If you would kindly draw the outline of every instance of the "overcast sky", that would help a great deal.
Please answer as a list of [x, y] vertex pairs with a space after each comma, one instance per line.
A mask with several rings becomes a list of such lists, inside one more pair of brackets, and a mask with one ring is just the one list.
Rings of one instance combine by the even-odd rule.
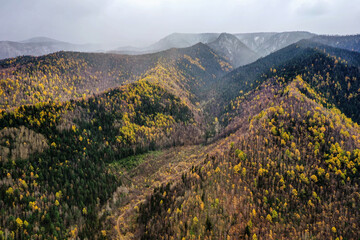
[[0, 0], [0, 40], [9, 40], [18, 41], [37, 36], [44, 36], [75, 43], [116, 43], [120, 45], [129, 45], [142, 46], [150, 44], [163, 37], [174, 32], [196, 33], [201, 32], [227, 32], [232, 33], [247, 32], [304, 30], [316, 33], [329, 34], [351, 34], [360, 33], [360, 0]]

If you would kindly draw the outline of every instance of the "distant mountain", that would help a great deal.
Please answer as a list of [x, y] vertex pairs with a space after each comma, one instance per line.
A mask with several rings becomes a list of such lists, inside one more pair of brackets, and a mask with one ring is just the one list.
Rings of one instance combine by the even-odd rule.
[[[308, 39], [316, 35], [308, 32], [283, 32], [279, 33], [273, 32], [261, 32], [259, 33], [246, 33], [232, 34], [235, 36], [251, 50], [260, 56], [265, 56], [300, 40], [304, 39]], [[165, 50], [172, 48], [182, 48], [191, 46], [199, 42], [206, 44], [216, 41], [220, 34], [221, 33], [196, 33], [192, 34], [182, 33], [174, 33], [145, 48], [122, 47], [110, 52], [115, 53], [135, 55], [147, 53], [152, 53]]]
[[75, 50], [74, 46], [68, 43], [41, 42], [29, 42], [25, 43], [6, 41], [1, 41], [0, 44], [0, 59], [10, 58], [25, 55], [38, 56], [43, 55], [62, 50], [70, 51], [71, 50]]
[[136, 55], [148, 53], [153, 53], [166, 50], [173, 48], [184, 48], [189, 47], [196, 44], [200, 42], [206, 44], [212, 42], [216, 40], [220, 34], [218, 33], [202, 33], [198, 34], [196, 33], [192, 34], [184, 33], [174, 33], [161, 39], [157, 42], [149, 46], [144, 48], [126, 47], [121, 47], [114, 50], [113, 53], [127, 54]]
[[224, 57], [228, 59], [231, 64], [235, 67], [237, 67], [251, 63], [258, 59], [259, 57], [255, 52], [250, 49], [235, 36], [227, 33], [223, 33], [215, 40], [207, 45], [212, 48], [219, 54], [223, 55]]
[[93, 52], [99, 52], [104, 51], [104, 46], [99, 44], [75, 44], [64, 42], [49, 38], [43, 37], [37, 37], [29, 39], [20, 42], [8, 41], [0, 41], [0, 59], [12, 58], [14, 57], [27, 55], [34, 56], [39, 56], [48, 54], [53, 53], [59, 51], [70, 51]]
[[273, 52], [274, 52], [290, 45], [299, 41], [303, 39], [308, 39], [317, 35], [309, 32], [295, 31], [293, 32], [269, 33], [264, 33], [234, 34], [251, 49], [261, 56], [266, 56]]
[[171, 48], [182, 48], [191, 46], [199, 42], [206, 44], [211, 42], [215, 40], [220, 35], [217, 33], [210, 33], [192, 34], [174, 33], [162, 39], [158, 42], [150, 46], [149, 48], [155, 50], [163, 50]]
[[258, 49], [273, 36], [277, 34], [276, 32], [260, 32], [258, 33], [243, 33], [233, 34], [240, 40], [252, 50], [256, 52], [257, 50]]
[[333, 47], [340, 48], [352, 51], [360, 52], [360, 33], [359, 35], [341, 36], [328, 36], [322, 35], [316, 36], [312, 38], [313, 41], [328, 45]]
[[65, 42], [50, 38], [46, 37], [36, 37], [32, 38], [21, 41], [21, 43], [65, 43]]

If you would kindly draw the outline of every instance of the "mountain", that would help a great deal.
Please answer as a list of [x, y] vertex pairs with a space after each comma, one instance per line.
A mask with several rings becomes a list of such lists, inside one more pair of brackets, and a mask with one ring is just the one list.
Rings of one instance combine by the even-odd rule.
[[[170, 78], [162, 82], [174, 91], [186, 91], [182, 94], [189, 94], [194, 91], [201, 92], [199, 89], [208, 85], [216, 79], [232, 69], [231, 65], [224, 59], [214, 53], [212, 49], [200, 43], [189, 48], [173, 49], [153, 54], [133, 56], [114, 54], [68, 52], [59, 52], [44, 56], [36, 57], [21, 57], [0, 61], [0, 68], [3, 78], [0, 83], [1, 89], [0, 110], [25, 104], [35, 104], [40, 102], [59, 101], [64, 101], [98, 93], [114, 87], [141, 79], [147, 78], [157, 82], [162, 80], [164, 75]], [[194, 93], [192, 97], [188, 96], [187, 99], [195, 100]]]
[[100, 52], [107, 48], [107, 46], [99, 44], [75, 44], [64, 42], [49, 38], [43, 37], [37, 37], [33, 38], [19, 42], [7, 41], [0, 41], [0, 59], [4, 59], [27, 55], [32, 56], [39, 56], [48, 54], [60, 51], [69, 51], [92, 52]]
[[[273, 68], [277, 69], [281, 69], [282, 66], [291, 60], [297, 57], [308, 54], [309, 51], [319, 53], [317, 52], [322, 52], [323, 54], [335, 56], [341, 59], [338, 61], [343, 61], [343, 63], [357, 67], [359, 66], [359, 54], [345, 50], [340, 49], [331, 47], [327, 45], [322, 44], [312, 41], [312, 38], [307, 40], [302, 40], [296, 43], [282, 49], [265, 57], [261, 58], [255, 62], [246, 66], [241, 67], [234, 69], [231, 73], [227, 74], [221, 82], [227, 82], [223, 86], [231, 85], [232, 81], [236, 79], [241, 79], [247, 84], [238, 85], [236, 86], [241, 86], [243, 91], [250, 89], [252, 85], [257, 86], [256, 81], [260, 81], [262, 73], [268, 72]], [[231, 91], [237, 92], [241, 89], [233, 89], [232, 87], [228, 87], [225, 91], [227, 96], [230, 96]]]
[[188, 47], [200, 42], [206, 44], [211, 42], [215, 40], [219, 35], [220, 34], [214, 33], [210, 33], [192, 34], [178, 33], [174, 33], [162, 39], [148, 48], [152, 50], [152, 51], [167, 50], [165, 49], [176, 48], [183, 48]]
[[261, 56], [266, 56], [273, 52], [274, 52], [283, 48], [299, 41], [303, 39], [308, 39], [316, 35], [315, 34], [307, 32], [296, 31], [294, 32], [268, 33], [261, 33], [239, 34], [235, 35], [242, 41], [251, 49]]
[[[223, 138], [211, 145], [204, 155], [194, 156], [201, 159], [177, 180], [155, 189], [145, 202], [135, 206], [139, 213], [134, 213], [138, 220], [133, 221], [126, 219], [126, 223], [119, 226], [136, 225], [135, 236], [142, 239], [199, 238], [209, 239], [223, 237], [229, 239], [286, 239], [296, 236], [305, 236], [309, 238], [330, 238], [341, 237], [350, 239], [357, 235], [359, 229], [357, 208], [359, 184], [358, 174], [359, 166], [359, 139], [360, 128], [336, 109], [328, 109], [317, 102], [315, 91], [301, 80], [300, 76], [283, 85], [281, 79], [268, 79], [259, 89], [249, 92], [247, 96], [239, 100], [235, 107], [238, 111], [232, 121], [237, 123], [238, 127], [227, 138]], [[347, 165], [345, 161], [350, 161], [355, 164]], [[321, 225], [316, 219], [321, 218]]]
[[236, 37], [252, 50], [255, 51], [257, 51], [257, 49], [260, 49], [262, 45], [266, 42], [273, 36], [277, 34], [276, 32], [261, 32], [257, 33], [242, 33], [234, 34]]
[[4, 59], [9, 58], [25, 55], [29, 55], [38, 56], [58, 51], [63, 50], [72, 50], [73, 48], [74, 47], [70, 44], [66, 43], [59, 42], [61, 43], [49, 42], [33, 42], [23, 43], [7, 41], [1, 41], [0, 44], [0, 59]]
[[184, 48], [189, 47], [198, 43], [202, 43], [206, 44], [215, 50], [219, 54], [229, 59], [232, 64], [236, 67], [247, 64], [257, 59], [257, 54], [253, 52], [245, 45], [234, 36], [230, 34], [207, 33], [197, 34], [192, 34], [174, 33], [160, 40], [156, 43], [146, 48], [124, 47], [119, 48], [114, 51], [110, 51], [114, 53], [136, 55], [159, 52], [173, 48]]
[[[1, 111], [0, 116], [1, 127], [0, 134], [0, 165], [2, 180], [0, 194], [1, 198], [0, 203], [1, 209], [7, 209], [8, 215], [2, 215], [1, 234], [7, 236], [21, 223], [26, 231], [17, 231], [14, 237], [19, 239], [28, 236], [42, 236], [46, 238], [71, 238], [73, 230], [80, 238], [91, 238], [95, 232], [100, 230], [102, 220], [98, 216], [99, 207], [109, 199], [118, 186], [122, 184], [122, 180], [113, 173], [108, 172], [108, 164], [118, 163], [123, 167], [136, 166], [136, 162], [121, 162], [122, 158], [147, 151], [175, 145], [188, 144], [198, 139], [199, 127], [195, 126], [193, 113], [180, 99], [159, 86], [145, 81], [139, 82], [111, 90], [87, 99], [57, 103], [44, 103], [16, 108], [11, 112]], [[16, 161], [16, 168], [8, 167]], [[27, 172], [23, 176], [19, 171]]]
[[64, 43], [64, 42], [54, 39], [46, 37], [36, 37], [32, 38], [21, 41], [21, 43]]
[[123, 54], [139, 55], [140, 54], [153, 53], [166, 50], [173, 48], [184, 48], [189, 47], [196, 44], [200, 42], [206, 44], [211, 42], [215, 40], [221, 34], [215, 33], [203, 33], [197, 34], [177, 33], [173, 33], [161, 39], [157, 42], [147, 47], [143, 48], [125, 47], [121, 47], [111, 52]]
[[251, 50], [235, 36], [227, 33], [222, 33], [214, 42], [208, 43], [208, 46], [214, 49], [217, 53], [222, 55], [229, 60], [229, 61], [234, 67], [238, 67], [253, 62], [259, 58], [257, 54]]
[[269, 54], [299, 41], [303, 39], [308, 39], [314, 36], [314, 34], [307, 32], [282, 32], [284, 33], [279, 33], [272, 36], [259, 48], [258, 47], [257, 52], [263, 56], [265, 56]]
[[303, 39], [246, 65], [234, 69], [224, 55], [247, 49], [233, 35], [221, 34], [208, 44], [200, 43], [184, 48], [173, 48], [155, 53], [135, 56], [103, 53], [60, 52], [38, 57], [25, 56], [0, 61], [0, 238], [9, 239], [298, 239], [357, 239], [360, 226], [360, 177], [360, 94], [360, 53], [330, 46], [308, 39]]
[[330, 36], [320, 35], [312, 38], [312, 40], [323, 44], [338, 48], [347, 49], [345, 50], [360, 52], [360, 35], [340, 36]]
[[[271, 32], [267, 33], [245, 33], [233, 34], [250, 49], [260, 56], [265, 56], [282, 48], [303, 39], [307, 39], [316, 35], [308, 32], [283, 32], [279, 33]], [[174, 33], [145, 48], [122, 47], [110, 52], [124, 54], [137, 54], [152, 53], [165, 50], [172, 48], [182, 48], [191, 46], [199, 42], [206, 44], [213, 42], [222, 34], [218, 33], [196, 33], [192, 34], [180, 33]]]
[[[75, 44], [64, 42], [49, 38], [43, 37], [37, 37], [19, 42], [7, 41], [0, 41], [0, 59], [10, 58], [24, 55], [39, 56], [59, 51], [101, 52], [109, 51], [107, 50], [111, 47], [103, 44]], [[260, 56], [265, 56], [275, 51], [287, 46], [300, 40], [309, 38], [316, 35], [306, 32], [285, 32], [281, 33], [255, 33], [235, 34], [245, 45]], [[153, 53], [166, 50], [173, 48], [183, 48], [192, 46], [200, 42], [206, 44], [213, 42], [221, 35], [218, 33], [204, 33], [196, 34], [174, 33], [145, 48], [127, 47], [121, 47], [108, 52], [111, 53], [125, 54], [138, 55], [149, 53]]]
[[[128, 224], [135, 224], [139, 230], [134, 232], [143, 239], [172, 238], [194, 238], [201, 237], [207, 239], [222, 237], [230, 239], [272, 239], [303, 235], [310, 238], [335, 237], [352, 238], [357, 235], [359, 219], [355, 204], [358, 200], [349, 196], [358, 192], [358, 180], [360, 141], [359, 114], [355, 112], [359, 107], [358, 83], [354, 80], [360, 76], [359, 67], [349, 66], [344, 59], [339, 59], [338, 55], [349, 55], [340, 49], [332, 49], [333, 55], [314, 47], [307, 40], [299, 44], [295, 44], [247, 66], [233, 70], [238, 73], [251, 67], [260, 71], [257, 76], [251, 77], [252, 82], [245, 82], [241, 75], [235, 74], [234, 80], [239, 86], [234, 98], [222, 113], [219, 121], [224, 127], [206, 151], [206, 156], [199, 154], [197, 164], [184, 173], [179, 180], [157, 188], [145, 202], [138, 205], [137, 221], [128, 220]], [[267, 59], [278, 67], [266, 70]], [[316, 224], [316, 220], [321, 216], [322, 224]], [[356, 164], [347, 165], [345, 161], [351, 161]], [[293, 230], [289, 233], [289, 224]], [[339, 212], [346, 212], [345, 216]]]
[[[68, 238], [75, 235], [81, 238], [92, 238], [105, 228], [106, 215], [99, 216], [103, 207], [126, 178], [120, 172], [122, 168], [131, 170], [142, 162], [134, 160], [132, 156], [153, 150], [161, 151], [172, 146], [192, 145], [202, 142], [206, 125], [199, 103], [204, 97], [202, 92], [231, 69], [231, 65], [205, 45], [200, 43], [188, 48], [172, 49], [158, 53], [139, 56], [125, 56], [114, 54], [68, 52], [59, 52], [39, 57], [21, 57], [0, 61], [1, 80], [0, 141], [0, 166], [1, 176], [6, 176], [0, 186], [0, 209], [8, 209], [9, 216], [1, 218], [1, 233], [8, 237], [21, 220], [27, 232], [19, 231], [15, 233], [15, 238], [23, 238], [27, 235], [49, 238]], [[13, 161], [18, 164], [16, 168], [8, 168]], [[21, 171], [26, 172], [25, 176], [19, 176]]]

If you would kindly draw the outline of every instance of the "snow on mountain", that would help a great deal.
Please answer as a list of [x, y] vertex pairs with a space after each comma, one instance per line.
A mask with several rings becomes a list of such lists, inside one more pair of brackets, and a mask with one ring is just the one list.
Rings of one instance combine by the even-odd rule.
[[231, 64], [235, 67], [237, 67], [248, 64], [258, 59], [259, 57], [255, 52], [250, 49], [234, 35], [226, 33], [222, 33], [216, 40], [208, 44], [208, 46], [215, 50], [218, 54], [222, 55], [229, 60]]

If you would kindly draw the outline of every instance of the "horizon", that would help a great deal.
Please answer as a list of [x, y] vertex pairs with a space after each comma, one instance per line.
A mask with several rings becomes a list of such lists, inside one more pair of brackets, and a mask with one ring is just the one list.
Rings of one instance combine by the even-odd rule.
[[290, 30], [286, 31], [267, 31], [245, 32], [173, 32], [166, 35], [146, 45], [141, 46], [131, 45], [116, 45], [116, 43], [92, 42], [82, 42], [76, 43], [72, 42], [68, 42], [64, 40], [42, 35], [30, 37], [25, 39], [15, 40], [5, 39], [0, 41], [5, 41], [21, 43], [26, 43], [26, 40], [27, 41], [39, 38], [43, 38], [55, 41], [61, 42], [78, 45], [85, 45], [90, 44], [106, 46], [109, 45], [113, 45], [114, 47], [123, 48], [130, 47], [139, 48], [143, 48], [148, 47], [158, 42], [159, 41], [168, 37], [175, 34], [185, 34], [183, 35], [190, 34], [188, 35], [195, 34], [220, 34], [225, 33], [234, 35], [239, 34], [250, 34], [271, 33], [302, 32], [306, 32], [321, 36], [353, 36], [360, 35], [360, 31], [359, 33], [349, 34], [322, 34], [314, 32], [312, 32], [304, 30]]
[[0, 32], [0, 40], [21, 41], [37, 36], [43, 36], [75, 44], [115, 44], [119, 46], [127, 46], [142, 47], [147, 46], [168, 35], [175, 32], [182, 33], [221, 33], [284, 32], [296, 29], [322, 35], [350, 35], [359, 34], [360, 10], [359, 0], [352, 1], [324, 0], [214, 0], [207, 1], [203, 0], [105, 0], [100, 2], [95, 0], [64, 0], [60, 2], [41, 0], [35, 0], [30, 2], [23, 0], [8, 1], [0, 0], [2, 7], [0, 11], [0, 21], [5, 23]]

